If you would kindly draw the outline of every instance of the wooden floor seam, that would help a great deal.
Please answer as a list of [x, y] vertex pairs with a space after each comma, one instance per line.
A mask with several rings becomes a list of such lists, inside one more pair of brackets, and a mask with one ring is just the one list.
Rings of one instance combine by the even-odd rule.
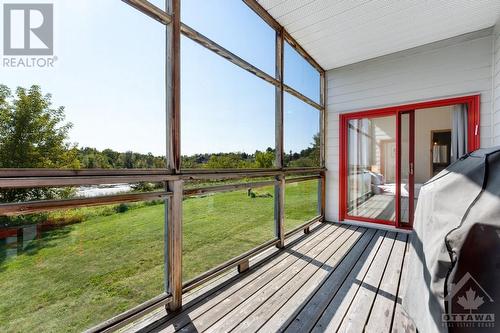
[[223, 277], [190, 296], [185, 297], [189, 300], [180, 313], [167, 315], [161, 312], [123, 330], [129, 332], [289, 332], [416, 332], [415, 326], [403, 310], [401, 303], [406, 283], [404, 274], [408, 263], [409, 238], [406, 234], [363, 227], [324, 222], [312, 228], [311, 234], [299, 236], [284, 249], [275, 251], [270, 258], [258, 258], [247, 272], [239, 274], [233, 273]]
[[[291, 250], [299, 250], [310, 245], [320, 241], [327, 237], [331, 233], [338, 228], [338, 225], [329, 225], [318, 233], [315, 237], [302, 243], [297, 244], [298, 248], [291, 247], [290, 249], [286, 249], [274, 259], [277, 260], [276, 265], [283, 261], [292, 255], [288, 252]], [[251, 278], [258, 273], [258, 270], [263, 270], [267, 271], [268, 266], [273, 262], [272, 260], [263, 266], [258, 268], [250, 272], [245, 276], [235, 285], [228, 287], [231, 288], [236, 288], [236, 291], [240, 290], [244, 288], [243, 281], [247, 279]], [[221, 290], [216, 292], [212, 294], [212, 297], [216, 297], [223, 293], [228, 291], [222, 288]], [[179, 327], [176, 327], [176, 331], [181, 330], [185, 326], [189, 324], [189, 322]], [[198, 318], [200, 316], [195, 316], [194, 318], [190, 316], [189, 320], [193, 320]], [[241, 283], [241, 288], [236, 286]], [[199, 302], [193, 305], [195, 308]], [[193, 306], [189, 306], [188, 309], [192, 307]], [[259, 278], [256, 275], [255, 278]], [[299, 260], [300, 258], [295, 259]], [[175, 320], [175, 318], [172, 319]]]

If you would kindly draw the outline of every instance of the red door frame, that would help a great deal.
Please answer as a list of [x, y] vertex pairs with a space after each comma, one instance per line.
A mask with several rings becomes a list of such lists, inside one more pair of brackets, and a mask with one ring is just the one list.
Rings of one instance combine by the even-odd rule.
[[[383, 220], [350, 216], [346, 213], [347, 199], [347, 165], [348, 161], [347, 154], [348, 150], [347, 145], [348, 121], [354, 119], [359, 119], [367, 117], [381, 117], [395, 115], [397, 120], [400, 113], [416, 110], [432, 108], [460, 104], [466, 104], [468, 108], [468, 152], [474, 151], [480, 147], [480, 95], [474, 95], [466, 96], [401, 105], [342, 114], [340, 114], [340, 135], [339, 139], [340, 147], [339, 172], [339, 222], [346, 219], [365, 222], [371, 222], [399, 227], [399, 207], [398, 200], [396, 200], [396, 221], [392, 222]], [[396, 140], [396, 158], [399, 162], [399, 140]], [[399, 180], [399, 165], [396, 169], [396, 176]], [[399, 132], [398, 121], [396, 121], [396, 131]]]

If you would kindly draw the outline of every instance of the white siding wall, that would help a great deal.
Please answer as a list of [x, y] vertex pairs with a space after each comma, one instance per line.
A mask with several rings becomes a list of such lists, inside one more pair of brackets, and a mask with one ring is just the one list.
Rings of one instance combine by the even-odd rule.
[[[493, 130], [500, 141], [500, 132], [492, 125], [494, 119], [500, 122], [500, 101], [496, 106], [499, 116], [494, 117], [492, 96], [493, 52], [494, 39], [493, 29], [484, 30], [366, 61], [332, 70], [327, 72], [327, 126], [326, 155], [327, 179], [326, 216], [327, 220], [334, 221], [338, 219], [339, 167], [339, 113], [342, 113], [429, 100], [464, 95], [481, 94], [481, 122], [480, 127], [481, 146], [486, 147], [493, 145]], [[500, 68], [498, 68], [496, 85], [499, 92], [497, 96], [500, 100]], [[497, 52], [497, 63], [500, 56]]]
[[493, 141], [495, 145], [500, 145], [500, 22], [496, 25], [493, 38], [494, 42], [493, 75], [493, 98], [494, 102], [493, 105], [494, 109], [493, 126]]

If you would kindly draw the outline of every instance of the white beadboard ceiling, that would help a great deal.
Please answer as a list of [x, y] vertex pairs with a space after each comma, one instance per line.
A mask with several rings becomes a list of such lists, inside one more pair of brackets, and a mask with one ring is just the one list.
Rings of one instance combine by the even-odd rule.
[[325, 70], [350, 64], [470, 32], [493, 26], [500, 17], [500, 0], [257, 0], [261, 5], [278, 21]]

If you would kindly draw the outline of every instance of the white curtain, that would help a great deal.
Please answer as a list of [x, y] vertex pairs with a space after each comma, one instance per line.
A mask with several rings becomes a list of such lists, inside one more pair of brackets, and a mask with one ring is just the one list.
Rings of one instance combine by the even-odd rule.
[[467, 153], [467, 130], [468, 126], [467, 117], [467, 104], [460, 104], [453, 107], [452, 116], [451, 151], [451, 162], [455, 161], [463, 155]]

